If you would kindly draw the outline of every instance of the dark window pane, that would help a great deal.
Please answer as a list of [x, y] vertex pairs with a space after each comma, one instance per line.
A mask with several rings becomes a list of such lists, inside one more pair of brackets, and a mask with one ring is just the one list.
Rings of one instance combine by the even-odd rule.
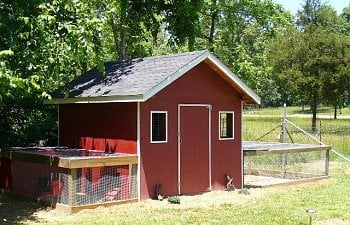
[[166, 141], [166, 113], [152, 113], [152, 141], [156, 142], [157, 141]]

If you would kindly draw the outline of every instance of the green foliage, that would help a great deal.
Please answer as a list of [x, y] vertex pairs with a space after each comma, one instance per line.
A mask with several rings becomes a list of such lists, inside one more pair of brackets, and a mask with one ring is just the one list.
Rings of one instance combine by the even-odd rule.
[[194, 50], [195, 39], [198, 35], [200, 31], [199, 22], [199, 13], [203, 6], [203, 0], [183, 0], [181, 1], [165, 1], [165, 8], [164, 12], [165, 16], [165, 20], [164, 21], [167, 27], [167, 30], [170, 34], [170, 42], [180, 44], [188, 43], [188, 47], [189, 51]]
[[306, 0], [303, 11], [299, 12], [298, 28], [292, 28], [279, 33], [275, 41], [270, 45], [268, 56], [275, 75], [275, 79], [286, 101], [297, 101], [290, 96], [297, 96], [299, 103], [311, 103], [313, 112], [312, 125], [314, 130], [316, 130], [316, 116], [317, 106], [320, 102], [333, 104], [336, 109], [346, 93], [350, 88], [348, 71], [350, 67], [350, 47], [349, 43], [350, 37], [343, 34], [344, 30], [344, 21], [338, 17], [333, 9], [325, 5], [320, 5], [320, 1], [312, 0]]
[[250, 195], [249, 189], [245, 188], [240, 189], [238, 190], [238, 194], [249, 195]]
[[[155, 55], [174, 53], [207, 48], [216, 55], [260, 96], [264, 105], [277, 105], [289, 96], [288, 100], [305, 104], [309, 102], [311, 93], [300, 90], [317, 89], [317, 97], [328, 104], [342, 106], [349, 104], [348, 69], [348, 37], [350, 33], [349, 8], [345, 8], [341, 16], [337, 16], [334, 10], [316, 0], [305, 1], [318, 7], [306, 5], [299, 14], [298, 23], [293, 31], [293, 17], [279, 5], [270, 0], [244, 0], [240, 1], [218, 0], [188, 0], [184, 1], [152, 0], [147, 1], [79, 0], [29, 0], [25, 1], [14, 0], [0, 2], [0, 88], [1, 124], [4, 124], [0, 135], [10, 135], [1, 145], [23, 145], [38, 140], [40, 131], [44, 137], [48, 127], [58, 127], [53, 120], [57, 113], [49, 107], [37, 106], [45, 98], [49, 98], [49, 93], [70, 81], [80, 74], [97, 65], [100, 71], [104, 72], [103, 62]], [[28, 121], [37, 121], [38, 136], [30, 138], [30, 132], [26, 134]], [[295, 66], [300, 62], [303, 66]], [[20, 143], [19, 139], [25, 140]]]
[[180, 197], [178, 196], [169, 196], [167, 199], [169, 200], [167, 201], [173, 204], [180, 204]]
[[[279, 5], [275, 4], [271, 1], [208, 1], [209, 6], [203, 15], [205, 15], [201, 21], [202, 31], [210, 34], [208, 35], [202, 34], [203, 39], [197, 42], [202, 46], [206, 44], [207, 48], [211, 48], [216, 55], [221, 59], [244, 81], [255, 91], [262, 97], [263, 103], [271, 105], [276, 104], [280, 97], [272, 76], [272, 69], [267, 63], [266, 51], [267, 43], [274, 38], [279, 29], [291, 25], [291, 16], [282, 9]], [[216, 13], [221, 16], [213, 17]], [[212, 40], [209, 38], [213, 35]], [[214, 30], [213, 34], [210, 32]]]

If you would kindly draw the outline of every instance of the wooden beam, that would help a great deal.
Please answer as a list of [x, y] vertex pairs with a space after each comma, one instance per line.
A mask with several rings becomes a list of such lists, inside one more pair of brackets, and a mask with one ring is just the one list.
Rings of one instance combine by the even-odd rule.
[[73, 168], [79, 168], [94, 167], [113, 166], [126, 165], [133, 164], [137, 164], [138, 160], [138, 156], [136, 155], [117, 155], [115, 156], [107, 156], [91, 157], [61, 158], [58, 165], [60, 167], [72, 169]]
[[120, 200], [116, 201], [106, 202], [97, 203], [84, 205], [71, 206], [57, 203], [56, 206], [56, 210], [71, 214], [77, 213], [78, 212], [84, 209], [94, 209], [101, 206], [106, 207], [116, 205], [124, 204], [129, 203], [133, 203], [138, 201], [136, 197], [135, 199]]
[[6, 150], [2, 149], [0, 152], [0, 157], [3, 158], [25, 162], [29, 162], [59, 167], [71, 169], [74, 168], [97, 167], [106, 166], [115, 166], [122, 165], [137, 164], [138, 159], [138, 155], [121, 154], [101, 156], [87, 157], [88, 156], [74, 157], [67, 157], [51, 156], [39, 154], [36, 154], [35, 151], [27, 151], [23, 150], [19, 151], [15, 150]]
[[129, 165], [130, 173], [129, 172], [130, 176], [130, 192], [131, 198], [137, 198], [138, 196], [137, 189], [138, 191], [137, 186], [137, 177], [138, 165], [136, 164], [131, 164], [133, 165]]
[[306, 178], [307, 179], [292, 180], [282, 183], [275, 184], [257, 185], [249, 185], [251, 184], [244, 185], [244, 187], [251, 188], [264, 188], [268, 187], [283, 186], [293, 185], [305, 183], [310, 182], [314, 182], [316, 181], [330, 178], [330, 176], [318, 176], [320, 177]]
[[325, 175], [328, 176], [329, 176], [329, 162], [330, 158], [329, 154], [330, 150], [328, 150], [326, 151], [325, 166]]
[[302, 147], [292, 148], [294, 147], [286, 148], [279, 148], [274, 149], [262, 150], [256, 149], [258, 150], [245, 151], [243, 152], [244, 156], [263, 155], [278, 154], [282, 154], [295, 153], [302, 152], [321, 151], [325, 151], [330, 150], [331, 147], [329, 146], [318, 146], [316, 147]]
[[68, 174], [68, 205], [71, 206], [75, 206], [76, 204], [76, 192], [77, 186], [76, 188], [77, 182], [77, 169], [71, 169]]

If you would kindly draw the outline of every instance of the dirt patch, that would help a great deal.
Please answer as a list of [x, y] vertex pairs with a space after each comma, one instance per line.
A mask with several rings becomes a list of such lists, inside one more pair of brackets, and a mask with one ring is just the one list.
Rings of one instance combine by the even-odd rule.
[[35, 213], [34, 214], [38, 221], [57, 222], [71, 218], [78, 217], [83, 217], [85, 218], [96, 214], [100, 215], [123, 214], [129, 215], [131, 213], [141, 213], [145, 211], [164, 208], [182, 208], [211, 208], [211, 209], [228, 204], [242, 204], [255, 201], [261, 198], [277, 192], [281, 193], [286, 192], [291, 189], [300, 189], [332, 184], [335, 183], [335, 179], [326, 179], [313, 182], [305, 183], [289, 186], [280, 186], [264, 188], [255, 188], [249, 189], [249, 195], [239, 194], [237, 190], [229, 192], [227, 191], [215, 191], [193, 196], [180, 196], [181, 204], [171, 204], [165, 198], [163, 201], [153, 200], [149, 200], [126, 204], [107, 207], [100, 207], [95, 209], [83, 210], [76, 214], [70, 215], [54, 210], [42, 210]]
[[320, 221], [316, 221], [315, 224], [318, 225], [350, 225], [350, 219], [346, 219], [332, 218], [334, 219], [329, 219]]
[[215, 208], [227, 204], [241, 204], [255, 200], [275, 191], [277, 191], [271, 188], [256, 188], [254, 189], [250, 189], [248, 195], [238, 193], [238, 190], [227, 192], [229, 191], [215, 191], [193, 196], [180, 196], [181, 204], [171, 204], [165, 198], [163, 201], [153, 200], [149, 199], [149, 200], [107, 207], [99, 207], [95, 209], [82, 210], [76, 214], [68, 215], [62, 212], [55, 210], [46, 211], [46, 210], [37, 211], [34, 215], [38, 221], [57, 222], [71, 218], [78, 217], [88, 217], [95, 214], [102, 215], [106, 214], [106, 216], [113, 214], [120, 214], [141, 213], [145, 211], [161, 209], [162, 208], [174, 209], [193, 208]]

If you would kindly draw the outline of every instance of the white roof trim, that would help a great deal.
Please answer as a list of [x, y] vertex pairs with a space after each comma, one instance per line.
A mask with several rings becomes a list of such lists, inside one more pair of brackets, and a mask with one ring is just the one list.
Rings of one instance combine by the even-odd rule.
[[217, 58], [209, 52], [209, 60], [210, 60], [222, 71], [226, 74], [228, 78], [229, 78], [236, 84], [253, 99], [257, 104], [261, 104], [261, 98], [252, 90], [241, 80], [226, 66]]
[[155, 86], [151, 89], [147, 91], [144, 95], [145, 100], [147, 100], [169, 85], [190, 70], [200, 63], [205, 59], [208, 57], [209, 51], [206, 51], [204, 52], [196, 58], [181, 68], [161, 82]]
[[187, 72], [203, 61], [208, 58], [211, 61], [222, 71], [226, 74], [228, 78], [236, 84], [259, 105], [261, 102], [261, 98], [253, 91], [233, 73], [232, 73], [230, 69], [226, 66], [217, 58], [208, 51], [205, 51], [199, 56], [171, 75], [157, 85], [155, 86], [144, 94], [144, 98], [145, 102], [147, 100], [159, 92], [164, 88], [169, 85]]

